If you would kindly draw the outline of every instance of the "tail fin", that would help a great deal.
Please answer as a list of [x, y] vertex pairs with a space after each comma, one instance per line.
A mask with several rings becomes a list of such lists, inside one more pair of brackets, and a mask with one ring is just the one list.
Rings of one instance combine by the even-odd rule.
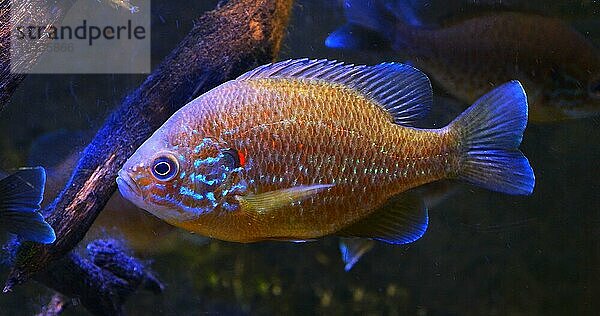
[[535, 180], [533, 171], [526, 157], [518, 150], [527, 122], [528, 111], [526, 94], [521, 84], [517, 81], [511, 81], [495, 89], [482, 97], [450, 124], [450, 128], [458, 131], [464, 150], [464, 156], [462, 160], [458, 178], [487, 189], [511, 194], [528, 195], [533, 192]]
[[344, 0], [344, 11], [348, 23], [330, 34], [325, 41], [326, 46], [332, 48], [355, 49], [367, 49], [375, 47], [382, 48], [374, 41], [382, 39], [395, 45], [396, 34], [392, 33], [399, 29], [395, 26], [404, 25], [408, 28], [417, 27], [421, 26], [421, 22], [418, 18], [414, 10], [407, 1], [373, 0]]
[[52, 243], [56, 239], [54, 231], [44, 219], [42, 215], [38, 212], [43, 195], [46, 176], [44, 168], [38, 167], [36, 168], [24, 168], [4, 179], [0, 180], [0, 220], [7, 230], [27, 240], [43, 243]]

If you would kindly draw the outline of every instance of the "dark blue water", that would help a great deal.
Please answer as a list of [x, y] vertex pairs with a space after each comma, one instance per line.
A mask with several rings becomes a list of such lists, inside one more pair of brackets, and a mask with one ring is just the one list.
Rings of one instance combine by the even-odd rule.
[[[536, 187], [533, 196], [519, 197], [504, 195], [465, 185], [455, 196], [430, 211], [430, 225], [425, 236], [413, 244], [402, 246], [379, 244], [348, 273], [344, 272], [335, 237], [304, 244], [273, 242], [240, 244], [217, 241], [191, 242], [185, 233], [178, 233], [159, 248], [153, 242], [135, 248], [137, 254], [149, 262], [156, 273], [167, 286], [164, 294], [157, 296], [144, 292], [133, 295], [125, 308], [131, 315], [160, 314], [175, 315], [200, 314], [335, 314], [364, 313], [376, 315], [568, 315], [598, 314], [600, 291], [600, 155], [600, 119], [591, 118], [558, 123], [528, 126], [522, 146], [536, 173]], [[0, 168], [7, 169], [26, 164], [31, 144], [37, 137], [59, 129], [93, 132], [126, 94], [140, 84], [145, 77], [140, 75], [31, 75], [19, 88], [0, 118]], [[337, 59], [364, 65], [397, 60], [397, 54], [383, 51], [343, 52], [325, 48], [323, 42], [327, 35], [345, 21], [338, 1], [299, 0], [295, 6], [292, 20], [279, 59], [302, 57]], [[152, 48], [154, 66], [184, 37], [198, 13], [214, 7], [217, 1], [153, 1]], [[533, 1], [526, 4], [514, 2], [517, 9], [536, 10], [565, 19], [596, 44], [600, 44], [600, 4], [593, 1]], [[52, 292], [39, 284], [29, 283], [6, 295], [0, 295], [0, 315], [31, 315], [48, 302]], [[425, 2], [421, 13], [430, 20], [464, 10], [466, 1]], [[137, 238], [149, 240], [167, 238], [161, 232]], [[75, 306], [67, 314], [86, 314], [85, 309]], [[435, 113], [460, 112], [460, 108], [436, 109]], [[434, 91], [447, 95], [434, 85]]]

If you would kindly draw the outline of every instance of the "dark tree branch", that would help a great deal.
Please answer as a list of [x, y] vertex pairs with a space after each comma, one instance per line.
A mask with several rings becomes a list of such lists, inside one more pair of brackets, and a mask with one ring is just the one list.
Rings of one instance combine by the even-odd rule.
[[[65, 189], [45, 212], [48, 221], [56, 231], [57, 239], [51, 246], [24, 242], [18, 249], [13, 268], [6, 283], [5, 291], [33, 277], [64, 294], [73, 295], [77, 292], [91, 290], [102, 291], [100, 284], [90, 284], [91, 289], [81, 288], [71, 291], [63, 285], [77, 280], [63, 281], [55, 271], [77, 270], [77, 274], [92, 278], [96, 270], [77, 255], [69, 253], [82, 239], [116, 188], [116, 174], [128, 157], [159, 127], [178, 109], [198, 95], [259, 65], [272, 61], [278, 52], [291, 9], [292, 0], [233, 0], [218, 9], [207, 13], [199, 19], [192, 30], [140, 87], [125, 99], [119, 108], [114, 111], [85, 150]], [[111, 309], [91, 310], [92, 306], [85, 306], [94, 313], [103, 314]], [[116, 280], [113, 285], [117, 290], [121, 287]], [[104, 305], [108, 305], [112, 302], [109, 297]]]
[[62, 295], [57, 293], [57, 294], [53, 295], [50, 301], [47, 305], [43, 306], [41, 310], [36, 316], [57, 316], [63, 313], [71, 304], [69, 299]]
[[114, 315], [122, 313], [122, 306], [127, 298], [136, 291], [140, 286], [156, 293], [162, 292], [163, 286], [140, 261], [126, 254], [126, 251], [117, 240], [99, 240], [88, 244], [86, 257], [72, 252], [51, 264], [46, 271], [37, 275], [36, 279], [42, 283], [69, 297], [77, 297], [83, 306], [95, 315]]
[[[45, 1], [45, 3], [35, 2], [35, 7], [31, 1], [24, 0], [20, 1], [4, 0], [0, 0], [0, 113], [18, 86], [24, 79], [26, 75], [22, 73], [13, 73], [11, 70], [11, 55], [10, 51], [11, 43], [11, 30], [13, 26], [13, 22], [19, 23], [22, 21], [32, 25], [45, 25], [45, 23], [53, 24], [62, 20], [76, 0]], [[39, 39], [29, 52], [24, 56], [19, 56], [20, 68], [24, 70], [29, 69], [34, 66], [48, 43], [48, 39]], [[27, 12], [27, 16], [19, 16], [14, 12]], [[17, 4], [19, 8], [12, 7]]]

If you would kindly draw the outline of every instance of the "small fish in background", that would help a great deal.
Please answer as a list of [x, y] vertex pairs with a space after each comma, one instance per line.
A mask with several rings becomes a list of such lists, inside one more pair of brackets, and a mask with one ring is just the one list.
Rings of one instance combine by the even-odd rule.
[[139, 7], [132, 4], [131, 1], [127, 0], [103, 0], [106, 1], [116, 9], [118, 9], [122, 8], [128, 10], [131, 14], [139, 12]]
[[375, 33], [389, 42], [392, 49], [398, 52], [412, 64], [426, 72], [450, 94], [469, 105], [491, 88], [513, 79], [519, 80], [524, 86], [528, 96], [530, 107], [529, 119], [533, 122], [548, 122], [588, 117], [600, 114], [600, 52], [586, 38], [560, 19], [533, 14], [513, 12], [496, 12], [455, 20], [445, 25], [435, 27], [423, 26], [413, 9], [406, 1], [360, 0], [345, 0], [344, 8], [348, 24], [330, 34], [325, 42], [327, 47], [345, 49], [361, 49], [370, 47], [375, 37], [368, 35]]
[[419, 16], [440, 20], [445, 20], [454, 16], [458, 13], [462, 16], [502, 11], [509, 11], [524, 12], [548, 16], [552, 16], [560, 18], [564, 20], [573, 21], [597, 17], [600, 13], [600, 6], [597, 1], [579, 0], [537, 1], [507, 0], [403, 0], [418, 12]]
[[54, 231], [39, 211], [43, 198], [45, 182], [45, 170], [39, 166], [35, 168], [23, 168], [12, 174], [0, 180], [0, 229], [16, 235], [26, 240], [47, 244], [54, 242], [56, 238]]
[[65, 185], [70, 178], [72, 171], [78, 162], [81, 153], [92, 136], [92, 133], [80, 131], [71, 131], [64, 129], [60, 129], [42, 135], [33, 140], [29, 149], [27, 161], [27, 165], [36, 166], [41, 166], [45, 169], [46, 177], [44, 195], [45, 197], [41, 207], [45, 207], [52, 203], [59, 193], [63, 190]]
[[[534, 185], [534, 175], [528, 161], [518, 149], [527, 120], [527, 100], [522, 86], [515, 80], [500, 86], [478, 100], [446, 127], [439, 129], [419, 129], [411, 126], [427, 114], [432, 102], [432, 92], [429, 80], [422, 72], [408, 65], [387, 63], [371, 66], [357, 66], [335, 61], [300, 59], [266, 65], [249, 72], [206, 93], [180, 109], [131, 156], [120, 171], [117, 180], [120, 193], [138, 206], [171, 224], [208, 237], [237, 242], [254, 242], [266, 240], [298, 241], [311, 240], [330, 235], [350, 238], [371, 239], [393, 244], [411, 243], [424, 235], [428, 225], [428, 211], [420, 197], [405, 191], [441, 179], [458, 179], [489, 189], [510, 194], [531, 195]], [[366, 245], [345, 247], [347, 251], [369, 249]], [[345, 254], [349, 264], [355, 254]]]

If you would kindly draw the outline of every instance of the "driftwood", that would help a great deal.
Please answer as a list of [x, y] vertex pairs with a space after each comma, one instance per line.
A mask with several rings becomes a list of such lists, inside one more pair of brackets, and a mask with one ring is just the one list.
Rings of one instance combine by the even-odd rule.
[[86, 256], [72, 252], [60, 259], [51, 263], [46, 271], [37, 275], [36, 279], [42, 283], [69, 297], [77, 297], [86, 309], [96, 315], [109, 315], [120, 314], [122, 306], [128, 297], [141, 287], [151, 291], [157, 294], [162, 292], [163, 286], [145, 266], [142, 262], [126, 254], [126, 250], [117, 240], [98, 240], [89, 244], [86, 248]]
[[[178, 109], [197, 96], [223, 82], [231, 79], [254, 67], [272, 61], [278, 52], [291, 9], [293, 0], [232, 0], [218, 9], [205, 14], [196, 23], [193, 29], [137, 90], [130, 94], [109, 117], [82, 154], [80, 160], [64, 190], [44, 212], [47, 220], [56, 231], [57, 241], [49, 246], [24, 242], [16, 250], [13, 267], [3, 290], [10, 291], [14, 286], [33, 278], [66, 295], [73, 296], [90, 294], [103, 295], [107, 291], [101, 286], [116, 286], [111, 290], [120, 291], [118, 284], [110, 284], [110, 274], [108, 284], [95, 284], [93, 276], [89, 284], [74, 278], [87, 278], [98, 271], [79, 256], [70, 252], [82, 239], [116, 188], [116, 175], [121, 166], [134, 151], [140, 145]], [[120, 312], [120, 306], [115, 307], [108, 304], [99, 307], [82, 299], [84, 306], [94, 314], [112, 314]], [[74, 288], [68, 283], [83, 284], [89, 288]], [[71, 272], [68, 277], [51, 271]], [[123, 268], [112, 266], [111, 272]], [[105, 299], [95, 296], [96, 303]], [[113, 298], [106, 298], [106, 302], [113, 302]]]
[[64, 296], [60, 294], [56, 294], [52, 296], [50, 301], [47, 305], [43, 306], [40, 312], [35, 316], [54, 316], [62, 314], [71, 304], [70, 300]]

